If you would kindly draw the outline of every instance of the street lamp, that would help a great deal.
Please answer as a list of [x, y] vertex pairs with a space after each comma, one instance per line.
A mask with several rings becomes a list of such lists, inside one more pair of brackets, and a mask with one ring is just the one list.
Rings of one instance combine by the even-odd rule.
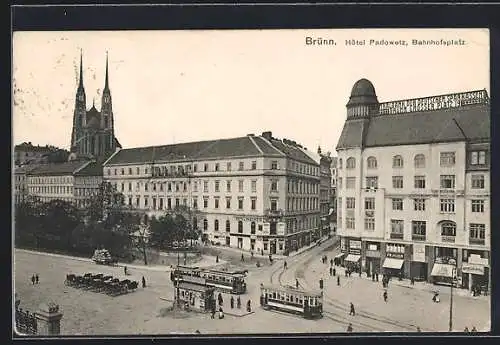
[[450, 300], [449, 319], [449, 332], [452, 332], [453, 324], [453, 290], [454, 284], [457, 279], [456, 274], [457, 276], [457, 270], [458, 269], [454, 268], [452, 270], [452, 280], [450, 290]]

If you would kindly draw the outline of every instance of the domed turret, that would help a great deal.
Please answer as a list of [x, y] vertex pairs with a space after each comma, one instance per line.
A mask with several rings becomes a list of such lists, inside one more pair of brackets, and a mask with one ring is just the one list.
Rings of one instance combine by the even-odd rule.
[[378, 111], [378, 100], [376, 94], [375, 89], [372, 83], [364, 78], [357, 81], [354, 85], [352, 89], [349, 101], [346, 106], [348, 114], [348, 118], [354, 118], [365, 117], [373, 114]]

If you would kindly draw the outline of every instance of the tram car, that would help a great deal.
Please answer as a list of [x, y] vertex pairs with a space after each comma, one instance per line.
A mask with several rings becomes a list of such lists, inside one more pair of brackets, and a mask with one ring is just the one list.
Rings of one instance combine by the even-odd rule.
[[198, 267], [178, 266], [171, 272], [171, 281], [182, 280], [183, 275], [184, 276], [195, 277], [200, 277], [201, 271]]
[[246, 293], [247, 286], [245, 280], [246, 274], [243, 272], [232, 272], [213, 270], [202, 270], [200, 276], [205, 279], [207, 286], [211, 286], [218, 290], [222, 290], [224, 292], [228, 292], [232, 294], [242, 294]]
[[288, 287], [266, 286], [262, 285], [260, 301], [261, 307], [266, 310], [277, 310], [299, 315], [307, 319], [314, 319], [322, 317], [323, 307], [323, 296], [321, 292], [309, 291]]

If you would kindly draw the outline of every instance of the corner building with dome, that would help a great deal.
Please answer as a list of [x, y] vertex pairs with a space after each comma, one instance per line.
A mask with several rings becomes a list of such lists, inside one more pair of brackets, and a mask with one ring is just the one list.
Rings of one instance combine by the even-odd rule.
[[362, 78], [354, 84], [346, 109], [347, 117], [336, 148], [338, 154], [337, 169], [337, 232], [340, 237], [342, 252], [339, 256], [344, 264], [371, 276], [375, 273], [401, 278], [448, 284], [455, 280], [459, 287], [486, 292], [490, 291], [490, 103], [486, 90], [482, 90], [386, 102], [379, 102], [372, 82]]

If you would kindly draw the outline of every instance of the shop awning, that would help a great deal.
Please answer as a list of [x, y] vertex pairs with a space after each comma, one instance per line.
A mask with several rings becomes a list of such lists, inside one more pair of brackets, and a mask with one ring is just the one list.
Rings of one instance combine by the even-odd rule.
[[383, 268], [396, 269], [401, 269], [404, 262], [404, 260], [403, 259], [391, 258], [387, 258], [384, 260], [383, 267]]
[[344, 256], [346, 254], [342, 253], [337, 254], [334, 258], [337, 259], [338, 259]]
[[455, 268], [455, 266], [447, 264], [437, 263], [435, 263], [433, 267], [431, 272], [431, 276], [446, 277], [452, 278], [453, 276], [453, 271]]
[[361, 256], [359, 255], [349, 254], [345, 259], [345, 261], [348, 261], [356, 263], [360, 260]]

